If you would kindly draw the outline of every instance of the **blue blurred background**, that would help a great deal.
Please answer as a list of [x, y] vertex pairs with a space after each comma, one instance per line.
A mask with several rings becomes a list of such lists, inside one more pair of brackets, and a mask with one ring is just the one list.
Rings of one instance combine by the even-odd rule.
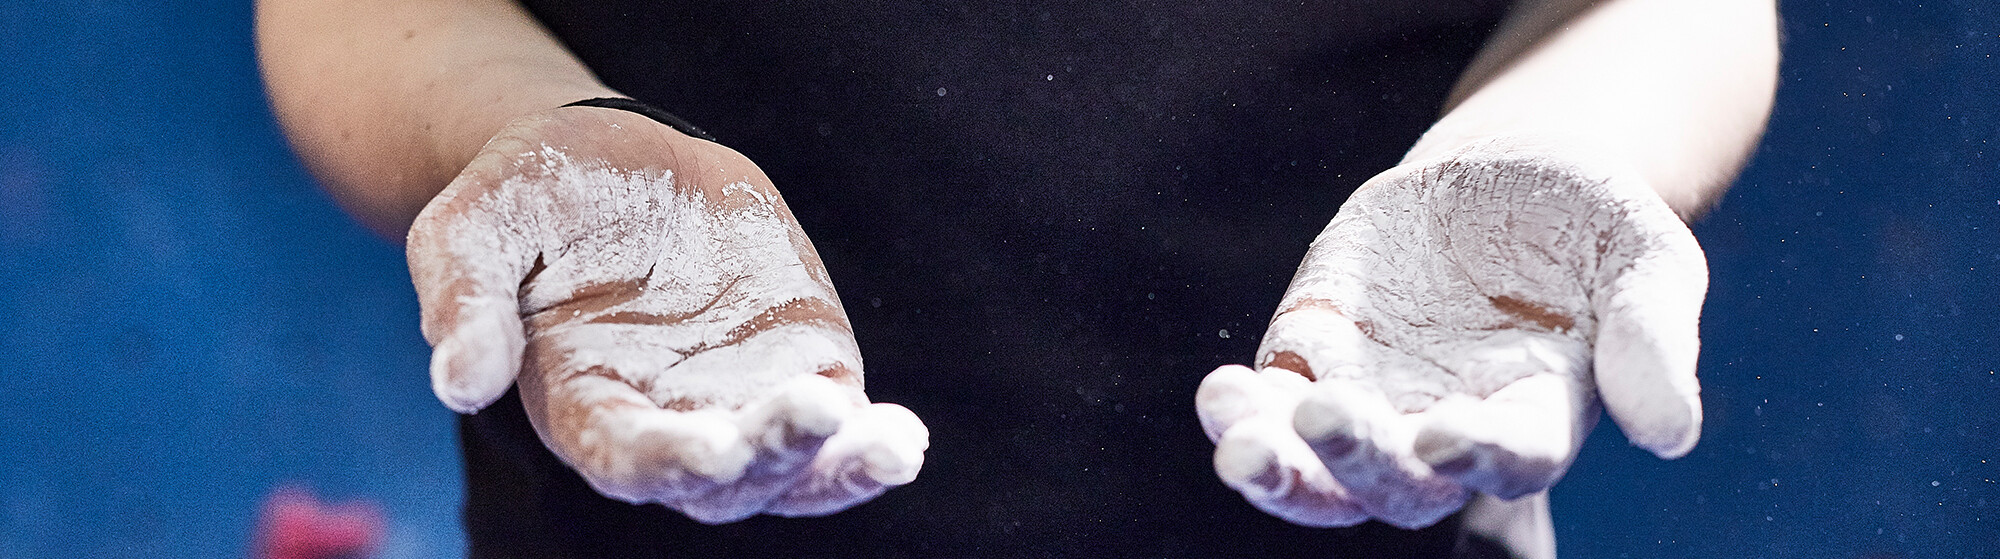
[[262, 497], [279, 483], [302, 483], [333, 499], [378, 499], [389, 519], [389, 557], [452, 557], [464, 554], [456, 520], [462, 489], [452, 416], [428, 394], [428, 347], [417, 332], [417, 307], [399, 248], [370, 235], [333, 207], [289, 152], [263, 98], [251, 42], [249, 2], [62, 2], [6, 5], [0, 20], [0, 558], [243, 557]]
[[[275, 485], [301, 482], [332, 498], [376, 499], [389, 518], [387, 557], [460, 557], [460, 471], [450, 416], [429, 394], [415, 304], [399, 249], [366, 233], [339, 213], [289, 154], [262, 98], [252, 50], [250, 8], [245, 2], [67, 2], [7, 5], [0, 16], [0, 558], [243, 556], [259, 503]], [[1703, 326], [1702, 370], [1708, 420], [1702, 445], [1685, 459], [1665, 463], [1627, 445], [1607, 421], [1554, 496], [1558, 536], [1567, 557], [1989, 557], [2000, 555], [2000, 240], [2000, 44], [2000, 12], [1987, 0], [1921, 2], [1785, 2], [1786, 58], [1779, 101], [1766, 141], [1734, 190], [1697, 229], [1714, 275]]]

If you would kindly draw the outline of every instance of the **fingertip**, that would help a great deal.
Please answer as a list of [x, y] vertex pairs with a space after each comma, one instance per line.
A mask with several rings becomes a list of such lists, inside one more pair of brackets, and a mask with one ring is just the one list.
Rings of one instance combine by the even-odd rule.
[[1218, 367], [1214, 370], [1204, 379], [1203, 384], [1207, 383], [1209, 378], [1214, 378], [1220, 376], [1228, 376], [1255, 375], [1255, 371], [1247, 366], [1236, 364], [1227, 364]]
[[1371, 424], [1394, 420], [1397, 414], [1381, 396], [1342, 380], [1327, 380], [1315, 385], [1297, 406], [1292, 416], [1291, 429], [1330, 467], [1343, 462], [1361, 453], [1370, 436]]
[[603, 411], [608, 414], [584, 431], [569, 434], [550, 443], [564, 448], [558, 455], [570, 456], [569, 463], [597, 491], [609, 497], [636, 504], [652, 502], [680, 504], [714, 488], [736, 482], [747, 474], [755, 453], [730, 418], [710, 410], [683, 412], [631, 405]]
[[508, 325], [505, 320], [485, 317], [463, 323], [458, 329], [435, 346], [429, 368], [434, 393], [445, 406], [462, 415], [475, 413], [501, 398], [517, 378], [525, 341], [517, 318]]
[[1294, 412], [1292, 426], [1302, 439], [1309, 441], [1352, 434], [1358, 423], [1341, 398], [1323, 391], [1315, 391], [1300, 402]]
[[743, 507], [712, 507], [693, 505], [684, 505], [677, 508], [681, 513], [690, 519], [707, 526], [715, 526], [732, 523], [746, 519], [757, 514], [756, 510]]
[[1618, 420], [1621, 428], [1632, 443], [1651, 452], [1662, 459], [1671, 460], [1686, 456], [1699, 442], [1702, 419], [1702, 412], [1698, 398], [1682, 400], [1679, 409], [1645, 412], [1628, 412], [1613, 418], [1646, 416], [1644, 423], [1636, 419]]
[[813, 462], [809, 476], [765, 508], [767, 513], [787, 517], [823, 516], [844, 510], [869, 500], [896, 486], [912, 483], [921, 471], [929, 444], [927, 429], [914, 413], [897, 404], [877, 403], [863, 407], [851, 417], [834, 436], [828, 439]]
[[[679, 449], [664, 449], [681, 452], [680, 462], [704, 485], [713, 485], [713, 489], [665, 503], [698, 522], [713, 525], [738, 521], [764, 511], [782, 515], [803, 509], [786, 496], [814, 483], [821, 456], [866, 400], [857, 390], [815, 374], [787, 380], [768, 398], [731, 412], [712, 408], [683, 413], [683, 424], [728, 423], [738, 430], [740, 441], [721, 437], [707, 443], [708, 448], [728, 448], [720, 452], [703, 450], [703, 445], [681, 442]], [[740, 468], [734, 461], [742, 458]]]
[[1275, 448], [1252, 425], [1242, 425], [1225, 433], [1217, 442], [1217, 447], [1213, 459], [1213, 466], [1218, 476], [1225, 484], [1253, 501], [1267, 500], [1284, 493], [1287, 479]]
[[1547, 489], [1557, 483], [1567, 466], [1567, 456], [1529, 445], [1511, 447], [1504, 443], [1481, 439], [1475, 435], [1447, 426], [1426, 426], [1418, 435], [1414, 445], [1415, 454], [1437, 474], [1456, 480], [1463, 486], [1503, 499], [1511, 499]]
[[1237, 423], [1263, 411], [1259, 403], [1269, 398], [1258, 397], [1265, 388], [1256, 372], [1242, 365], [1224, 365], [1205, 376], [1197, 389], [1195, 405], [1198, 417], [1205, 433], [1212, 442], [1219, 441], [1223, 434]]
[[663, 425], [647, 432], [653, 436], [644, 445], [660, 455], [671, 457], [673, 462], [692, 474], [712, 483], [727, 484], [743, 478], [755, 456], [755, 451], [748, 445], [743, 432], [721, 412], [706, 409], [687, 412], [676, 412], [668, 410], [648, 410], [648, 414], [674, 425]]
[[1364, 523], [1369, 519], [1366, 513], [1350, 507], [1342, 507], [1325, 510], [1300, 511], [1296, 510], [1274, 510], [1260, 506], [1260, 509], [1291, 523], [1310, 528], [1342, 528], [1355, 526]]
[[905, 445], [880, 445], [864, 455], [868, 477], [885, 486], [899, 486], [911, 483], [917, 478], [924, 462], [923, 450]]
[[1466, 486], [1497, 497], [1512, 498], [1549, 488], [1561, 478], [1577, 452], [1595, 412], [1578, 382], [1564, 374], [1540, 374], [1517, 380], [1484, 399], [1466, 397], [1446, 398], [1420, 414], [1422, 424], [1412, 445], [1415, 456], [1438, 474], [1447, 476]]
[[874, 403], [862, 408], [850, 421], [857, 421], [859, 428], [887, 433], [920, 450], [929, 448], [929, 429], [914, 412], [901, 405], [890, 403]]
[[866, 477], [884, 485], [903, 485], [913, 481], [924, 462], [924, 454], [929, 446], [928, 430], [912, 412], [896, 404], [876, 403], [865, 407], [858, 411], [822, 446], [814, 468], [823, 472], [832, 472], [858, 465]]
[[878, 403], [864, 408], [858, 416], [864, 418], [862, 425], [868, 429], [882, 434], [882, 444], [876, 445], [863, 455], [869, 477], [886, 486], [899, 486], [913, 482], [925, 464], [925, 454], [929, 447], [929, 433], [927, 428], [915, 414], [901, 405]]
[[1412, 447], [1417, 457], [1438, 473], [1449, 476], [1458, 476], [1477, 466], [1477, 458], [1473, 455], [1474, 445], [1470, 436], [1452, 426], [1432, 423], [1421, 429]]
[[1333, 464], [1344, 462], [1361, 448], [1362, 438], [1357, 425], [1351, 416], [1336, 408], [1317, 404], [1309, 401], [1301, 404], [1300, 409], [1295, 412], [1293, 426], [1298, 435], [1326, 463]]
[[1227, 395], [1224, 391], [1232, 389], [1256, 377], [1256, 372], [1248, 367], [1236, 364], [1222, 365], [1204, 376], [1197, 388], [1196, 398], [1198, 406], [1214, 401], [1218, 398]]
[[1606, 409], [1631, 444], [1645, 449], [1663, 459], [1677, 459], [1691, 452], [1699, 441], [1702, 421], [1702, 413], [1698, 398], [1640, 397], [1614, 397], [1610, 391], [1604, 394]]
[[763, 448], [784, 451], [816, 451], [818, 446], [841, 429], [843, 425], [859, 408], [849, 393], [852, 389], [838, 385], [829, 379], [816, 375], [807, 375], [787, 382], [772, 399], [750, 410], [739, 420], [745, 433]]
[[1605, 409], [1632, 443], [1665, 459], [1677, 458], [1690, 452], [1699, 439], [1702, 417], [1699, 384], [1695, 371], [1697, 350], [1693, 332], [1671, 337], [1633, 321], [1607, 322], [1598, 338], [1596, 381]]
[[474, 414], [489, 403], [476, 400], [468, 401], [453, 383], [457, 376], [453, 371], [453, 361], [464, 352], [461, 348], [462, 344], [456, 337], [448, 337], [433, 346], [429, 367], [429, 373], [434, 394], [446, 407], [459, 414]]
[[1249, 503], [1260, 510], [1294, 524], [1310, 527], [1335, 527], [1359, 524], [1369, 516], [1350, 500], [1339, 482], [1312, 456], [1312, 452], [1283, 422], [1259, 419], [1231, 429], [1218, 443], [1213, 463], [1218, 476], [1226, 486], [1241, 493]]

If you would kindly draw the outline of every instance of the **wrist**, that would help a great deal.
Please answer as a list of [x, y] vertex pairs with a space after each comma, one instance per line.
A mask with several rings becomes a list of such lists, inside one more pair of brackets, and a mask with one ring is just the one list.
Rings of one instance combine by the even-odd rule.
[[1501, 133], [1461, 133], [1441, 124], [1423, 136], [1398, 166], [1425, 166], [1452, 160], [1502, 158], [1513, 161], [1534, 162], [1551, 170], [1560, 169], [1601, 181], [1633, 181], [1645, 185], [1657, 200], [1666, 204], [1684, 222], [1691, 221], [1705, 203], [1687, 196], [1675, 196], [1686, 193], [1674, 184], [1663, 185], [1636, 162], [1614, 146], [1592, 141], [1588, 135], [1539, 130]]
[[486, 76], [502, 80], [493, 86], [462, 88], [463, 95], [440, 96], [421, 106], [412, 107], [417, 113], [409, 115], [413, 121], [422, 122], [428, 136], [429, 182], [436, 185], [429, 194], [434, 194], [463, 170], [488, 142], [510, 124], [522, 118], [551, 110], [578, 99], [621, 95], [588, 77], [561, 79], [522, 79], [524, 68]]
[[1628, 137], [1598, 125], [1549, 126], [1517, 119], [1504, 122], [1483, 121], [1480, 117], [1455, 114], [1447, 116], [1432, 126], [1406, 154], [1400, 164], [1404, 165], [1454, 156], [1468, 147], [1485, 144], [1505, 144], [1585, 165], [1589, 168], [1630, 175], [1641, 180], [1685, 222], [1691, 222], [1709, 208], [1732, 179], [1741, 160], [1732, 160], [1728, 165], [1713, 165], [1700, 161], [1690, 164], [1674, 163], [1694, 159], [1666, 153], [1671, 148], [1630, 142]]
[[595, 97], [566, 104], [561, 107], [591, 107], [626, 111], [643, 116], [693, 138], [715, 143], [721, 142], [706, 131], [675, 115], [657, 107], [627, 97]]

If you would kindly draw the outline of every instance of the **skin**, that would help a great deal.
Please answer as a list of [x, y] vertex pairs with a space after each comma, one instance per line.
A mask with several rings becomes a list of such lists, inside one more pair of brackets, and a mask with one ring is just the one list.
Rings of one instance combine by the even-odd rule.
[[408, 251], [428, 339], [433, 342], [433, 388], [446, 404], [462, 412], [478, 411], [518, 384], [528, 416], [545, 444], [603, 494], [631, 503], [663, 503], [707, 523], [729, 522], [755, 514], [806, 515], [838, 511], [915, 478], [929, 435], [915, 415], [895, 404], [870, 404], [863, 393], [862, 362], [852, 331], [818, 256], [766, 176], [734, 150], [690, 138], [631, 112], [572, 107], [519, 118], [494, 137], [466, 169], [420, 213], [410, 230]]
[[1691, 220], [1724, 189], [1760, 136], [1775, 91], [1777, 59], [1775, 6], [1768, 2], [1625, 0], [1590, 2], [1559, 0], [1518, 5], [1457, 87], [1451, 107], [1397, 166], [1363, 185], [1314, 244], [1275, 315], [1253, 368], [1231, 365], [1209, 374], [1197, 394], [1197, 411], [1217, 448], [1217, 474], [1259, 508], [1298, 524], [1340, 527], [1374, 519], [1409, 528], [1426, 525], [1467, 506], [1469, 527], [1534, 556], [1554, 556], [1544, 491], [1558, 481], [1604, 408], [1634, 443], [1666, 459], [1685, 455], [1699, 438], [1701, 411], [1694, 366], [1706, 270], [1699, 247], [1678, 218]]
[[1261, 507], [1301, 524], [1337, 527], [1372, 518], [1407, 527], [1425, 526], [1460, 508], [1474, 491], [1508, 500], [1540, 492], [1558, 480], [1596, 419], [1599, 399], [1639, 405], [1613, 409], [1635, 442], [1667, 457], [1685, 453], [1698, 434], [1700, 411], [1693, 367], [1706, 270], [1695, 238], [1637, 176], [1574, 160], [1576, 149], [1508, 138], [1476, 143], [1432, 160], [1413, 162], [1381, 175], [1355, 194], [1309, 251], [1258, 351], [1259, 371], [1231, 365], [1211, 374], [1197, 393], [1205, 428], [1217, 443], [1217, 473]]
[[[1348, 202], [1306, 259], [1252, 367], [1223, 367], [1205, 379], [1196, 406], [1218, 447], [1217, 473], [1254, 503], [1282, 518], [1310, 525], [1352, 524], [1372, 517], [1416, 527], [1466, 505], [1482, 516], [1467, 524], [1526, 549], [1553, 549], [1541, 492], [1558, 479], [1602, 406], [1644, 447], [1669, 458], [1686, 453], [1700, 432], [1691, 358], [1701, 290], [1667, 289], [1657, 273], [1618, 274], [1546, 292], [1458, 289], [1373, 271], [1424, 266], [1470, 278], [1496, 267], [1526, 277], [1581, 277], [1612, 256], [1699, 267], [1700, 251], [1672, 216], [1692, 217], [1719, 195], [1757, 141], [1776, 86], [1776, 7], [1768, 0], [1541, 0], [1521, 3], [1461, 80], [1448, 111], [1397, 167], [1372, 180]], [[771, 381], [696, 398], [658, 386], [701, 383], [667, 372], [697, 360], [680, 352], [678, 365], [585, 362], [562, 314], [615, 312], [605, 302], [714, 296], [727, 289], [668, 290], [646, 269], [588, 271], [588, 259], [550, 259], [549, 249], [580, 241], [617, 245], [617, 236], [499, 235], [498, 268], [475, 272], [484, 256], [462, 241], [514, 227], [527, 215], [495, 211], [566, 191], [532, 161], [556, 153], [577, 169], [675, 178], [622, 193], [695, 201], [719, 222], [751, 191], [768, 200], [767, 225], [790, 232], [758, 274], [795, 274], [826, 289], [817, 297], [750, 297], [734, 317], [761, 333], [726, 344], [735, 326], [689, 348], [736, 346], [743, 339], [786, 332], [828, 347], [852, 347], [851, 333], [812, 250], [762, 172], [738, 154], [613, 110], [553, 107], [584, 98], [615, 96], [516, 5], [500, 0], [263, 0], [257, 12], [259, 54], [275, 111], [297, 150], [344, 208], [387, 237], [409, 239], [440, 400], [464, 413], [486, 405], [518, 381], [542, 439], [609, 496], [666, 503], [713, 522], [761, 512], [830, 513], [913, 476], [921, 455], [921, 422], [864, 402], [859, 355], [841, 355], [766, 375]], [[1539, 239], [1502, 227], [1497, 252], [1458, 268], [1410, 242], [1495, 222], [1511, 212], [1548, 231], [1576, 227], [1626, 241], [1613, 250], [1572, 244], [1537, 263], [1508, 260]], [[1475, 345], [1487, 354], [1542, 356], [1479, 372], [1425, 352]], [[679, 335], [692, 316], [661, 305], [641, 314], [662, 340]], [[1401, 223], [1394, 204], [1485, 200], [1431, 211], [1429, 221]], [[1510, 204], [1525, 187], [1568, 197], [1534, 206]], [[543, 290], [544, 272], [564, 267], [579, 287]], [[1395, 355], [1429, 357], [1436, 370], [1398, 368]], [[1648, 301], [1671, 301], [1631, 320], [1613, 316]], [[678, 417], [649, 423], [608, 420], [629, 412]], [[1369, 321], [1370, 312], [1408, 319], [1401, 331]], [[1352, 351], [1355, 331], [1381, 351]], [[1420, 301], [1406, 313], [1383, 301]], [[1628, 218], [1599, 219], [1612, 208]]]
[[[510, 1], [273, 1], [258, 4], [259, 52], [274, 108], [296, 149], [344, 207], [385, 236], [406, 239], [426, 337], [434, 346], [431, 374], [439, 400], [460, 413], [475, 413], [517, 384], [531, 420], [545, 444], [604, 495], [629, 502], [659, 502], [707, 523], [729, 522], [760, 513], [800, 517], [838, 512], [915, 478], [929, 437], [921, 421], [901, 406], [868, 403], [851, 329], [814, 250], [767, 176], [742, 155], [624, 111], [559, 105], [585, 98], [620, 96], [602, 85], [524, 12]], [[752, 232], [685, 239], [671, 231]], [[604, 208], [676, 210], [603, 212]]]

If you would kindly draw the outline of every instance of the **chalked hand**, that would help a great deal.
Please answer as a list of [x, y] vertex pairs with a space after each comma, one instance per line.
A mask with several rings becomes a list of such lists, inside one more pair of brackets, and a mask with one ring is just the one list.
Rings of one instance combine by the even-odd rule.
[[705, 523], [730, 522], [761, 513], [789, 516], [831, 515], [915, 479], [929, 436], [920, 419], [900, 405], [869, 402], [863, 391], [862, 363], [849, 323], [819, 257], [776, 190], [758, 167], [732, 149], [690, 137], [633, 112], [569, 106], [512, 121], [421, 213], [408, 234], [408, 258], [421, 305], [423, 333], [434, 346], [431, 373], [435, 394], [452, 410], [473, 414], [516, 386], [541, 441], [605, 496], [633, 503], [661, 503]]
[[1488, 139], [1433, 160], [1409, 161], [1372, 179], [1354, 193], [1311, 247], [1283, 299], [1251, 368], [1232, 365], [1213, 371], [1197, 390], [1197, 409], [1208, 436], [1218, 444], [1213, 463], [1222, 480], [1269, 514], [1306, 526], [1344, 526], [1374, 518], [1406, 529], [1429, 525], [1461, 508], [1474, 490], [1507, 500], [1546, 490], [1563, 475], [1604, 406], [1632, 442], [1666, 459], [1687, 454], [1699, 436], [1701, 411], [1695, 372], [1699, 315], [1707, 280], [1704, 256], [1689, 230], [1638, 175], [1581, 155], [1584, 151], [1533, 140]]

